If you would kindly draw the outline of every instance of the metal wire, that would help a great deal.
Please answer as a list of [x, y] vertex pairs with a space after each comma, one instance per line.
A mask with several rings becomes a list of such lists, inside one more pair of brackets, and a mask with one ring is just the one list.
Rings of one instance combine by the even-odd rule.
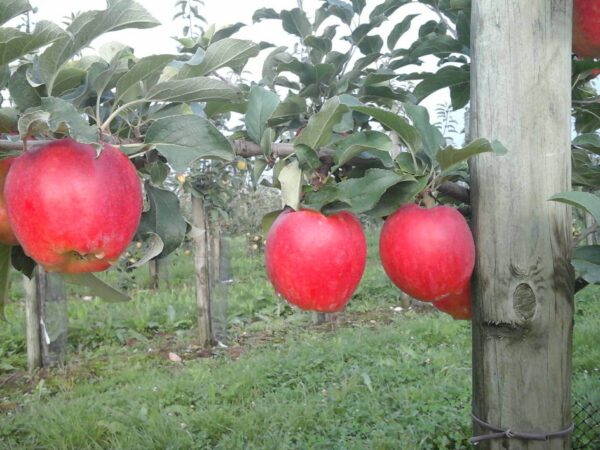
[[575, 424], [575, 428], [573, 432], [572, 446], [573, 450], [596, 450], [600, 449], [600, 406], [585, 400], [575, 400], [573, 404], [573, 420]]

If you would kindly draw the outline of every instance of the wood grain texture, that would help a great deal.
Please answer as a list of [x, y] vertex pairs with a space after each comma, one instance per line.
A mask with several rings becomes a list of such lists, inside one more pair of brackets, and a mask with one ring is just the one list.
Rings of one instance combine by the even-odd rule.
[[[523, 432], [552, 432], [566, 428], [570, 423], [570, 394], [573, 306], [573, 273], [570, 265], [571, 213], [567, 205], [547, 201], [554, 194], [571, 189], [570, 143], [571, 0], [479, 0], [473, 2], [472, 29], [471, 137], [500, 140], [509, 150], [508, 155], [501, 157], [488, 154], [477, 155], [471, 166], [471, 201], [473, 209], [473, 228], [478, 252], [474, 282], [473, 357], [473, 411], [480, 418], [496, 426]], [[570, 439], [554, 439], [547, 442], [498, 439], [479, 444], [482, 449], [562, 450], [570, 448]], [[484, 431], [475, 426], [476, 435]]]
[[192, 235], [194, 250], [194, 259], [196, 290], [197, 315], [198, 327], [198, 338], [201, 345], [207, 348], [214, 344], [211, 316], [211, 305], [209, 267], [208, 261], [209, 253], [207, 222], [205, 211], [203, 198], [196, 196], [192, 196], [192, 225], [193, 223]]

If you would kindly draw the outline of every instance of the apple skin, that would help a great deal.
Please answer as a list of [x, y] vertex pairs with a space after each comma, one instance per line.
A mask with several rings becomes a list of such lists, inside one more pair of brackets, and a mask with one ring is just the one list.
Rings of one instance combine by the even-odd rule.
[[573, 51], [578, 57], [585, 58], [600, 58], [600, 2], [597, 0], [573, 0]]
[[344, 308], [361, 280], [365, 268], [367, 248], [365, 235], [359, 220], [350, 212], [341, 212], [326, 216], [319, 212], [310, 210], [283, 212], [275, 221], [268, 232], [265, 249], [265, 257], [267, 274], [276, 291], [292, 304], [302, 309], [323, 312], [335, 312]]
[[3, 193], [7, 175], [14, 159], [16, 159], [11, 157], [0, 160], [0, 243], [8, 245], [18, 245], [18, 242], [10, 224], [6, 207]]
[[450, 294], [440, 300], [433, 302], [433, 306], [437, 309], [452, 316], [456, 320], [471, 320], [472, 316], [471, 301], [471, 291], [470, 284], [467, 285], [455, 293]]
[[412, 203], [403, 206], [386, 219], [381, 232], [379, 245], [380, 257], [385, 271], [394, 284], [410, 296], [423, 301], [436, 301], [451, 293], [459, 291], [470, 279], [475, 264], [475, 247], [472, 235], [466, 220], [457, 210], [447, 206], [438, 206], [428, 209]]
[[135, 168], [126, 156], [115, 147], [105, 144], [99, 157], [94, 146], [78, 143], [71, 139], [63, 139], [26, 152], [14, 160], [6, 180], [4, 194], [9, 217], [13, 230], [25, 253], [49, 271], [68, 273], [95, 272], [104, 270], [114, 263], [131, 241], [139, 224], [142, 208], [142, 197], [141, 186]]

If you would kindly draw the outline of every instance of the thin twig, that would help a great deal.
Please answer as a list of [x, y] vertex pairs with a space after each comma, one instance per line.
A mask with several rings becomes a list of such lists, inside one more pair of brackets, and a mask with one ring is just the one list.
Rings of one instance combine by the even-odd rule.
[[580, 234], [573, 238], [573, 247], [577, 247], [576, 246], [590, 235], [600, 231], [600, 226], [598, 223], [594, 223], [594, 224], [587, 228], [583, 230]]

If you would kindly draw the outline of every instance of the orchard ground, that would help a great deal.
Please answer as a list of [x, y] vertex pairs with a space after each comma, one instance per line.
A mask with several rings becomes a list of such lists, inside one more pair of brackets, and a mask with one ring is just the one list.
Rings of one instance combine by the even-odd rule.
[[[232, 261], [235, 280], [229, 291], [227, 348], [217, 346], [212, 353], [202, 350], [194, 341], [195, 310], [191, 256], [183, 249], [169, 257], [169, 284], [156, 292], [148, 291], [147, 267], [127, 275], [111, 270], [106, 275], [110, 282], [129, 287], [134, 301], [117, 305], [79, 299], [83, 294], [72, 290], [69, 305], [69, 367], [27, 376], [21, 284], [17, 275], [12, 281], [11, 302], [7, 308], [8, 323], [0, 325], [0, 449], [54, 448], [96, 449], [100, 448], [321, 449], [467, 449], [470, 435], [471, 361], [470, 324], [429, 309], [399, 309], [399, 292], [384, 275], [377, 257], [377, 230], [369, 231], [369, 257], [366, 273], [346, 312], [340, 315], [336, 324], [313, 325], [310, 314], [294, 310], [275, 297], [264, 273], [262, 253], [251, 251], [242, 237], [232, 240]], [[574, 346], [574, 398], [600, 407], [600, 289], [590, 286], [578, 294]]]

